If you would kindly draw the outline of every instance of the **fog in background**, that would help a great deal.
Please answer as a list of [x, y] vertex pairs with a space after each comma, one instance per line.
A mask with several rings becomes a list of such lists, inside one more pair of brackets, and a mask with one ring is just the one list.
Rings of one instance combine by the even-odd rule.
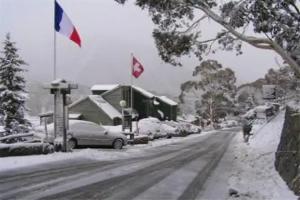
[[[130, 84], [130, 55], [131, 51], [143, 63], [145, 71], [140, 78], [134, 80], [134, 84], [159, 93], [175, 96], [179, 94], [179, 88], [181, 83], [190, 79], [194, 68], [199, 62], [194, 58], [183, 58], [184, 67], [174, 67], [165, 63], [159, 58], [152, 35], [154, 26], [147, 12], [142, 10], [130, 1], [125, 5], [120, 5], [112, 0], [59, 0], [59, 2], [78, 30], [82, 40], [82, 49], [62, 35], [57, 34], [57, 60], [58, 76], [74, 82], [89, 86], [98, 83], [115, 83]], [[0, 0], [0, 38], [3, 42], [6, 33], [11, 32], [12, 41], [16, 41], [22, 58], [29, 64], [28, 68], [27, 79], [32, 82], [50, 82], [53, 78], [53, 37], [54, 31], [53, 20], [54, 0]], [[276, 67], [275, 60], [276, 55], [272, 51], [260, 50], [244, 45], [244, 55], [236, 57], [234, 52], [220, 52], [209, 57], [222, 63], [224, 67], [231, 67], [236, 73], [239, 84], [252, 81], [263, 76], [269, 68]], [[207, 36], [212, 35], [217, 27], [214, 22], [207, 21], [201, 28]]]

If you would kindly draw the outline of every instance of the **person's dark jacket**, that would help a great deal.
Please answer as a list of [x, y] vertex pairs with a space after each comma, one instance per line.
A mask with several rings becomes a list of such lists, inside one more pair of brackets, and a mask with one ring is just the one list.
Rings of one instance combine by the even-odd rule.
[[251, 123], [245, 123], [243, 126], [243, 132], [246, 133], [250, 133], [252, 129], [252, 127]]

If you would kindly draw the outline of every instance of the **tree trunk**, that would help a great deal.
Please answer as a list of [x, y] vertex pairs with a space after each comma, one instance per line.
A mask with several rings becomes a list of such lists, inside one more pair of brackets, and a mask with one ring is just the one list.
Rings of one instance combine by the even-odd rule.
[[210, 119], [212, 127], [214, 124], [214, 120], [213, 113], [214, 115], [213, 108], [213, 101], [212, 96], [210, 99], [209, 105]]

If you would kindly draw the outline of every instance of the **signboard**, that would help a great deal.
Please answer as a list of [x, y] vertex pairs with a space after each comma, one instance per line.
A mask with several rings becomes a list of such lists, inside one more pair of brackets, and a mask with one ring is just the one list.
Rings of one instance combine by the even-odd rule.
[[263, 99], [272, 100], [272, 99], [276, 99], [276, 85], [263, 85], [262, 88], [263, 95]]

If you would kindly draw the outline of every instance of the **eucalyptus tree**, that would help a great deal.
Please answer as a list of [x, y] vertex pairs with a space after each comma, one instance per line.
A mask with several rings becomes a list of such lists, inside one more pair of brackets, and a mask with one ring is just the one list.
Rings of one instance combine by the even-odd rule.
[[196, 67], [193, 73], [194, 79], [186, 82], [181, 85], [181, 93], [179, 99], [183, 105], [186, 103], [192, 106], [195, 111], [201, 116], [206, 119], [210, 120], [212, 122], [216, 122], [220, 118], [234, 112], [235, 102], [234, 102], [236, 91], [236, 80], [235, 73], [229, 68], [223, 68], [221, 64], [214, 60], [206, 60], [208, 61], [203, 61], [200, 65]]
[[[149, 11], [152, 20], [157, 26], [153, 32], [157, 48], [162, 59], [166, 62], [176, 65], [181, 65], [179, 57], [193, 53], [202, 61], [204, 55], [215, 51], [214, 46], [218, 44], [218, 49], [227, 50], [235, 50], [237, 54], [242, 54], [242, 43], [247, 43], [252, 46], [261, 49], [274, 51], [289, 65], [298, 76], [300, 76], [300, 21], [299, 0], [227, 0], [223, 1], [217, 0], [136, 0], [136, 5]], [[201, 33], [204, 28], [209, 28], [200, 26], [203, 20], [208, 18], [223, 27], [210, 38], [204, 38]], [[125, 3], [127, 0], [115, 0], [120, 3]]]

